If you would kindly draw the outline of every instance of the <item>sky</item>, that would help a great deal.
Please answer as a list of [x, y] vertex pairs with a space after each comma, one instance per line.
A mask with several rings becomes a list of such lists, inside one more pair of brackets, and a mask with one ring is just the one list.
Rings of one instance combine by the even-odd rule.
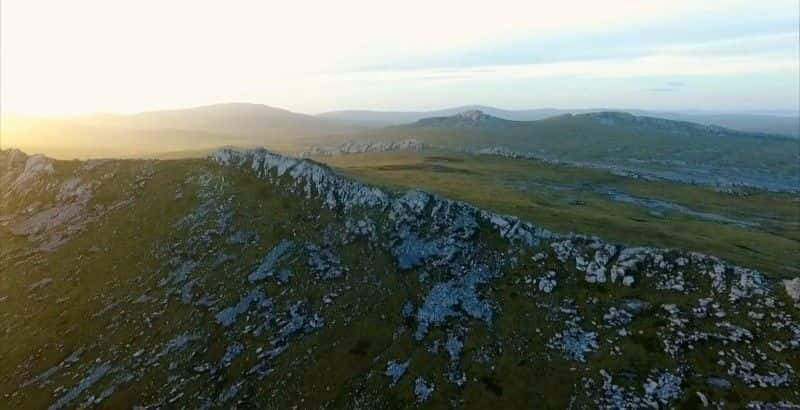
[[3, 0], [0, 4], [0, 110], [3, 114], [66, 115], [95, 112], [126, 113], [236, 101], [260, 103], [306, 113], [343, 109], [424, 110], [471, 104], [490, 105], [510, 109], [539, 108], [633, 108], [675, 110], [799, 110], [800, 93], [800, 4], [797, 0], [741, 1], [654, 0], [644, 1], [523, 1], [495, 0], [487, 2], [411, 0], [399, 1], [299, 1]]

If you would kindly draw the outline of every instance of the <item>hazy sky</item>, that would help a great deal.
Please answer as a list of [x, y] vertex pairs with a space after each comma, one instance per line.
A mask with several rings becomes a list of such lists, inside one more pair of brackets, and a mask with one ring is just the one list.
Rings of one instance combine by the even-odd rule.
[[680, 0], [658, 1], [440, 1], [299, 1], [1, 0], [0, 101], [2, 112], [52, 115], [103, 111], [128, 112], [235, 101], [256, 102], [309, 113], [335, 109], [428, 109], [467, 104], [493, 105], [505, 108], [584, 107], [672, 109], [798, 109], [800, 88], [800, 6], [797, 0], [723, 1]]

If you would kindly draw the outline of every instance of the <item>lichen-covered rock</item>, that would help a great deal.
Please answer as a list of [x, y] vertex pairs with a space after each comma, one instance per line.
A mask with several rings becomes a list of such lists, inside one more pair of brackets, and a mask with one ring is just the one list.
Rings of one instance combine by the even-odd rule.
[[219, 324], [224, 327], [228, 327], [234, 324], [238, 316], [245, 313], [254, 306], [260, 309], [267, 309], [271, 307], [271, 302], [265, 295], [261, 289], [254, 289], [242, 297], [236, 305], [224, 309], [216, 314], [216, 319]]
[[342, 266], [340, 258], [329, 248], [321, 248], [312, 244], [306, 245], [306, 250], [308, 254], [308, 265], [312, 272], [320, 279], [332, 279], [340, 277], [344, 274], [345, 270]]
[[555, 271], [547, 271], [543, 276], [538, 279], [538, 289], [542, 292], [547, 293], [551, 293], [555, 288], [557, 284]]
[[[421, 340], [426, 336], [429, 326], [442, 324], [448, 318], [461, 316], [461, 310], [473, 318], [491, 322], [493, 310], [490, 302], [482, 298], [478, 292], [478, 286], [485, 283], [494, 276], [486, 266], [478, 266], [469, 269], [467, 273], [446, 282], [436, 284], [426, 296], [416, 315], [418, 325], [415, 335], [416, 340]], [[460, 307], [460, 311], [455, 308]]]
[[565, 358], [585, 363], [587, 354], [596, 351], [599, 347], [597, 333], [584, 330], [578, 326], [578, 319], [568, 321], [567, 327], [552, 338], [548, 344], [552, 348], [561, 351]]
[[258, 175], [264, 178], [279, 178], [285, 175], [293, 177], [288, 183], [292, 190], [304, 194], [308, 198], [315, 196], [321, 198], [328, 208], [342, 207], [348, 210], [355, 207], [383, 208], [388, 205], [389, 199], [387, 194], [379, 189], [341, 177], [326, 167], [308, 160], [304, 160], [281, 156], [262, 149], [241, 152], [228, 149], [222, 149], [211, 154], [211, 159], [222, 165], [232, 165], [250, 169]]
[[395, 386], [400, 379], [405, 373], [410, 364], [410, 360], [403, 362], [396, 361], [392, 360], [387, 363], [387, 366], [384, 374], [390, 378], [390, 388]]
[[345, 226], [346, 235], [345, 242], [348, 243], [356, 239], [366, 239], [370, 241], [374, 241], [377, 235], [375, 222], [370, 217], [366, 217], [357, 220], [353, 219], [346, 219]]
[[602, 266], [595, 262], [591, 262], [585, 269], [585, 280], [589, 283], [605, 283], [607, 279], [606, 278], [606, 270], [605, 266]]
[[760, 401], [754, 401], [747, 404], [746, 409], [751, 410], [796, 410], [800, 409], [800, 404], [793, 403], [787, 400], [782, 400], [777, 402], [771, 403]]
[[666, 406], [671, 402], [679, 399], [682, 394], [681, 383], [682, 385], [682, 378], [675, 374], [669, 372], [665, 372], [649, 378], [643, 387], [648, 401], [652, 405], [656, 407], [660, 405]]
[[445, 348], [449, 356], [451, 363], [458, 363], [463, 347], [463, 343], [458, 336], [454, 334], [450, 334], [445, 344]]
[[610, 307], [607, 313], [603, 315], [604, 321], [609, 325], [615, 327], [619, 327], [624, 326], [630, 323], [633, 319], [633, 315], [626, 310], [618, 309], [614, 307]]
[[430, 398], [434, 391], [435, 387], [433, 383], [429, 383], [423, 377], [419, 377], [415, 379], [414, 393], [416, 398], [417, 403], [424, 403]]
[[283, 239], [271, 250], [266, 254], [257, 268], [247, 277], [250, 282], [256, 282], [272, 276], [275, 274], [276, 265], [289, 254], [293, 247], [293, 242]]
[[227, 347], [224, 355], [219, 366], [224, 367], [229, 367], [233, 362], [240, 354], [244, 352], [245, 348], [243, 344], [236, 342]]

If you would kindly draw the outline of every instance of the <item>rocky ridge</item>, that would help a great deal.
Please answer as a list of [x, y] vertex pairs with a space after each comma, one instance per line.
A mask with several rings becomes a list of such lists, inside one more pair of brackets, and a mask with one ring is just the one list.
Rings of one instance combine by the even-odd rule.
[[[498, 402], [515, 397], [514, 374], [544, 368], [566, 391], [544, 387], [552, 401], [581, 408], [654, 408], [692, 403], [717, 408], [738, 405], [754, 408], [780, 408], [800, 402], [796, 373], [800, 336], [798, 322], [796, 280], [778, 283], [753, 270], [690, 251], [610, 244], [592, 236], [555, 234], [527, 222], [420, 191], [395, 192], [350, 180], [313, 161], [282, 156], [263, 150], [241, 151], [219, 150], [206, 161], [189, 168], [179, 182], [168, 185], [169, 196], [191, 205], [170, 224], [173, 234], [143, 248], [158, 267], [133, 277], [130, 290], [120, 296], [98, 295], [104, 306], [92, 315], [107, 326], [96, 338], [83, 339], [50, 367], [19, 366], [20, 382], [4, 393], [10, 401], [44, 393], [52, 408], [118, 403], [118, 392], [146, 385], [145, 380], [162, 380], [134, 402], [149, 407], [226, 407], [259, 403], [260, 396], [288, 405], [358, 408], [423, 406], [446, 407], [480, 406], [465, 398], [475, 390]], [[92, 183], [83, 166], [59, 174], [58, 180], [46, 172], [35, 177], [58, 205], [72, 203], [86, 193], [73, 177]], [[307, 375], [324, 372], [342, 396], [289, 395], [307, 385]], [[26, 293], [38, 299], [67, 279], [57, 275], [34, 282]], [[166, 164], [136, 164], [135, 177], [164, 178]], [[326, 361], [364, 363], [342, 380]], [[113, 197], [134, 207], [148, 198], [122, 194]], [[115, 343], [112, 334], [128, 328], [137, 338]], [[19, 334], [23, 325], [3, 316], [9, 331]], [[271, 193], [262, 197], [241, 186], [262, 186]], [[44, 240], [30, 233], [17, 232], [35, 245]], [[96, 227], [88, 222], [66, 241]], [[111, 164], [95, 164], [101, 174]]]
[[[481, 211], [469, 205], [444, 199], [419, 191], [409, 191], [398, 196], [357, 183], [342, 180], [325, 167], [311, 162], [276, 156], [264, 151], [237, 152], [221, 151], [212, 155], [212, 159], [222, 164], [248, 168], [268, 179], [288, 173], [294, 177], [292, 184], [310, 197], [322, 198], [327, 207], [351, 210], [359, 206], [387, 211], [390, 224], [394, 224], [388, 245], [401, 270], [427, 265], [446, 268], [452, 278], [434, 285], [413, 316], [417, 322], [415, 340], [423, 340], [430, 326], [444, 326], [453, 317], [471, 317], [491, 325], [497, 307], [478, 290], [500, 277], [508, 262], [498, 255], [486, 254], [471, 241], [484, 224], [513, 246], [536, 248], [544, 241], [561, 263], [585, 274], [585, 282], [591, 284], [615, 284], [620, 287], [653, 286], [655, 290], [689, 295], [701, 292], [703, 282], [711, 281], [710, 297], [699, 301], [701, 308], [710, 305], [720, 309], [717, 299], [733, 304], [743, 301], [752, 309], [760, 310], [782, 305], [772, 294], [774, 287], [760, 272], [731, 265], [711, 256], [677, 250], [622, 246], [605, 243], [598, 238], [579, 235], [558, 235], [512, 217]], [[733, 343], [752, 340], [750, 332], [727, 322], [716, 323], [722, 332], [697, 331], [686, 333], [683, 313], [672, 304], [663, 306], [669, 326], [661, 333], [666, 353], [678, 360], [682, 350], [704, 340], [715, 339]], [[756, 365], [731, 350], [736, 360], [727, 371], [751, 386], [787, 387], [794, 378], [794, 368], [786, 363], [773, 363], [766, 374], [754, 373]], [[556, 335], [548, 345], [573, 360], [585, 361], [585, 355], [598, 349], [597, 334], [580, 328], [581, 317], [574, 315], [562, 333]], [[666, 404], [680, 397], [681, 377], [667, 373], [654, 381], [649, 379], [644, 389], [651, 398], [626, 402], [626, 406], [652, 406], [658, 402]], [[792, 331], [786, 346], [800, 347], [800, 327], [784, 316], [772, 325]], [[624, 328], [616, 333], [620, 338], [628, 335], [623, 325], [631, 320], [633, 312], [612, 308], [610, 317], [621, 315], [625, 320], [613, 322]], [[539, 290], [548, 294], [557, 284], [554, 274], [548, 274], [538, 280]], [[725, 318], [727, 314], [719, 309], [712, 317]], [[695, 308], [695, 318], [709, 317], [699, 311]], [[764, 317], [751, 311], [750, 319]], [[322, 174], [329, 175], [333, 182], [326, 182]], [[669, 388], [669, 393], [657, 391]], [[427, 238], [425, 232], [435, 233]], [[665, 382], [671, 387], [660, 387]]]
[[348, 141], [335, 147], [315, 146], [306, 151], [302, 152], [298, 156], [302, 158], [317, 156], [334, 156], [350, 154], [398, 151], [405, 151], [418, 152], [428, 147], [427, 145], [415, 139], [405, 139], [405, 140], [385, 142], [353, 141]]

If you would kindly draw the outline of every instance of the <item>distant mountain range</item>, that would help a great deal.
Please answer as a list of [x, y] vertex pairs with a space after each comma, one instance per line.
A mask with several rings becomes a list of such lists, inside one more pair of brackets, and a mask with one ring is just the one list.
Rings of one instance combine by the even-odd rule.
[[533, 121], [566, 114], [576, 114], [611, 111], [621, 111], [636, 115], [656, 117], [678, 121], [693, 122], [706, 125], [715, 125], [741, 131], [773, 134], [796, 137], [800, 137], [800, 117], [796, 112], [740, 113], [705, 111], [654, 111], [631, 109], [620, 110], [598, 109], [580, 109], [570, 110], [545, 108], [541, 109], [509, 110], [486, 106], [470, 105], [440, 110], [426, 111], [384, 111], [352, 110], [334, 111], [322, 113], [317, 117], [339, 120], [363, 126], [379, 127], [409, 123], [425, 118], [451, 116], [462, 112], [477, 110], [499, 118], [518, 121]]
[[146, 112], [132, 115], [99, 115], [80, 117], [75, 120], [89, 126], [135, 129], [176, 129], [238, 136], [264, 138], [309, 137], [336, 134], [350, 133], [363, 128], [341, 121], [297, 113], [260, 104], [238, 103], [227, 103], [183, 109]]
[[[593, 161], [645, 160], [676, 161], [692, 164], [739, 166], [771, 172], [777, 169], [796, 169], [798, 141], [779, 137], [787, 133], [741, 131], [716, 126], [620, 112], [594, 112], [574, 114], [552, 109], [512, 111], [483, 107], [464, 110], [460, 108], [424, 113], [338, 112], [312, 116], [257, 104], [228, 103], [185, 109], [148, 112], [130, 115], [92, 115], [55, 119], [4, 117], [2, 123], [2, 145], [64, 158], [105, 156], [110, 157], [130, 156], [190, 150], [204, 150], [221, 146], [266, 146], [276, 150], [299, 152], [315, 145], [341, 143], [345, 141], [395, 141], [415, 138], [427, 145], [467, 149], [476, 149], [502, 145], [507, 148], [570, 160]], [[771, 129], [780, 121], [794, 122], [798, 117], [763, 116], [771, 121], [740, 120], [750, 128]], [[379, 128], [375, 125], [396, 121], [405, 123]], [[708, 118], [708, 114], [697, 114], [697, 118]]]
[[185, 109], [146, 112], [132, 115], [99, 114], [53, 119], [25, 117], [4, 117], [2, 123], [2, 147], [16, 147], [33, 152], [42, 152], [61, 158], [111, 156], [115, 157], [188, 150], [207, 149], [226, 145], [249, 146], [270, 146], [275, 149], [309, 139], [316, 143], [334, 135], [350, 135], [365, 128], [341, 121], [300, 114], [259, 104], [229, 103]]

